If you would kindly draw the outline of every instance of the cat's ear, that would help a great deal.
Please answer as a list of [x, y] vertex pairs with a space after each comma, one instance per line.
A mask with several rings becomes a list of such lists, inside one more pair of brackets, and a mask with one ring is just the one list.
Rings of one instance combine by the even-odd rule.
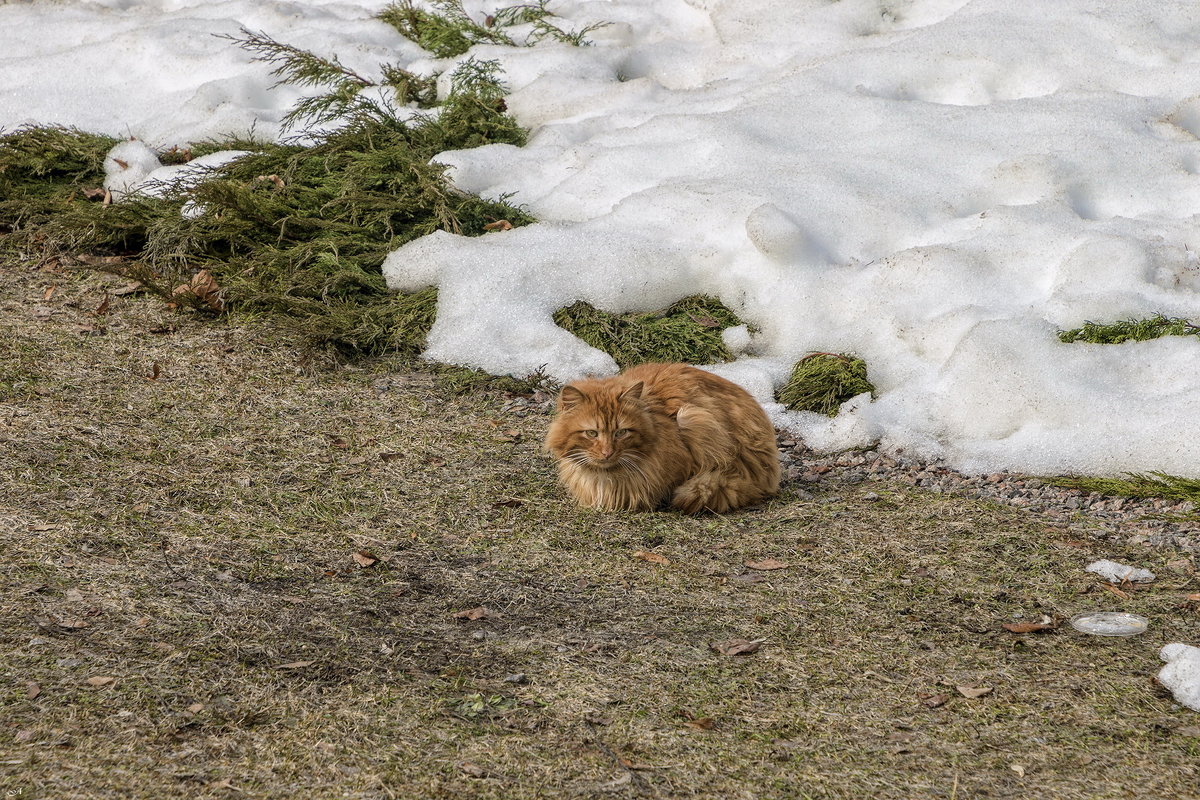
[[562, 390], [558, 399], [558, 409], [563, 412], [571, 410], [585, 401], [587, 397], [578, 389], [572, 385], [566, 385]]
[[644, 384], [641, 380], [627, 389], [620, 395], [619, 400], [623, 401], [640, 399], [643, 392]]

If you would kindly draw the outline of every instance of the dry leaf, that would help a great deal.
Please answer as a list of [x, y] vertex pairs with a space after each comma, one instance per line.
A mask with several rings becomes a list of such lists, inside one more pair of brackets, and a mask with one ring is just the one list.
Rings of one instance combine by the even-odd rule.
[[110, 307], [110, 297], [106, 294], [102, 301], [94, 311], [92, 315], [101, 316], [107, 313]]
[[86, 682], [90, 685], [95, 687], [99, 687], [107, 685], [113, 682], [115, 678], [111, 676], [95, 676], [88, 678]]
[[78, 630], [89, 626], [89, 622], [77, 617], [62, 619], [57, 623], [60, 627], [72, 630]]
[[403, 458], [404, 453], [396, 452], [381, 452], [379, 455], [380, 459], [385, 462], [391, 462]]
[[714, 724], [713, 718], [708, 717], [690, 719], [684, 722], [684, 725], [698, 730], [709, 730], [713, 728]]
[[125, 264], [129, 259], [125, 256], [100, 256], [84, 254], [76, 255], [74, 259], [89, 266], [102, 268]]
[[483, 227], [485, 231], [505, 231], [513, 229], [512, 223], [505, 219], [501, 219], [484, 225]]
[[119, 297], [146, 291], [146, 287], [141, 283], [137, 281], [133, 281], [118, 289], [112, 291], [111, 294]]
[[633, 557], [649, 562], [665, 566], [671, 563], [669, 559], [659, 554], [649, 551], [638, 550], [633, 553]]
[[508, 507], [509, 508], [516, 508], [524, 505], [524, 501], [516, 498], [509, 499], [492, 502], [492, 508]]
[[93, 188], [86, 188], [80, 189], [86, 200], [99, 201], [104, 199], [108, 195], [108, 191], [101, 187], [97, 187]]
[[316, 663], [312, 660], [305, 660], [302, 661], [291, 662], [277, 666], [277, 669], [286, 670], [291, 670], [302, 669]]
[[35, 731], [32, 729], [25, 729], [18, 731], [14, 737], [15, 741], [19, 743], [25, 743], [31, 741], [35, 735]]
[[148, 379], [151, 380], [158, 380], [161, 374], [161, 368], [158, 362], [153, 362], [152, 365], [151, 374]]
[[57, 529], [58, 525], [48, 524], [33, 524], [27, 527], [30, 531], [41, 532], [53, 530]]
[[491, 612], [485, 607], [480, 606], [475, 608], [458, 612], [454, 614], [455, 618], [473, 621], [486, 617], [491, 616]]
[[65, 593], [65, 599], [71, 602], [81, 602], [85, 599], [82, 593], [76, 588], [70, 588]]
[[1025, 768], [1018, 764], [1011, 764], [1009, 768], [1019, 776], [1023, 778], [1025, 775]]
[[272, 174], [270, 175], [260, 175], [255, 178], [256, 182], [266, 181], [274, 184], [279, 189], [285, 189], [285, 182], [276, 174]]
[[1193, 593], [1187, 595], [1185, 599], [1189, 601], [1200, 602], [1200, 593]]
[[950, 699], [949, 695], [941, 693], [930, 695], [918, 695], [923, 705], [931, 709], [940, 707], [947, 703]]
[[1012, 633], [1025, 633], [1036, 632], [1053, 629], [1055, 627], [1052, 623], [1036, 622], [1027, 622], [1023, 623], [1006, 623], [1001, 626]]
[[365, 568], [369, 567], [378, 562], [378, 560], [374, 555], [367, 551], [363, 550], [352, 553], [352, 558], [360, 567]]
[[196, 714], [200, 712], [204, 709], [204, 704], [196, 702], [188, 706], [187, 711], [193, 714]]
[[27, 682], [26, 687], [26, 698], [29, 700], [35, 700], [41, 693], [41, 688], [39, 684], [35, 682]]
[[464, 761], [458, 765], [461, 772], [469, 776], [476, 778], [486, 778], [490, 773], [484, 768], [471, 762]]
[[208, 269], [202, 269], [193, 276], [189, 282], [178, 286], [172, 291], [172, 295], [179, 297], [183, 300], [205, 305], [210, 309], [218, 312], [224, 309], [223, 293]]
[[710, 644], [710, 648], [716, 652], [728, 656], [748, 655], [757, 652], [761, 646], [762, 640], [731, 639], [723, 642]]
[[113, 161], [119, 165], [123, 169], [129, 169], [129, 163], [123, 160], [118, 158], [114, 158]]
[[43, 301], [49, 301], [54, 294], [57, 290], [57, 284], [53, 284], [45, 289], [42, 297]]
[[748, 561], [744, 562], [745, 566], [751, 569], [762, 571], [785, 569], [791, 566], [787, 563], [771, 558], [767, 558], [757, 562], [752, 562]]
[[1130, 595], [1126, 592], [1110, 584], [1102, 584], [1102, 588], [1112, 593], [1122, 599], [1129, 599]]
[[955, 686], [956, 690], [965, 698], [974, 699], [988, 695], [993, 692], [993, 687]]

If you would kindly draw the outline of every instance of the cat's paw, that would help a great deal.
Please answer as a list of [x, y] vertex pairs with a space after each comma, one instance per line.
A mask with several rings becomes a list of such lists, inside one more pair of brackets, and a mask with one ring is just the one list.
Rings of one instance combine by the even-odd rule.
[[686, 514], [697, 514], [703, 511], [714, 511], [719, 513], [728, 510], [728, 504], [724, 497], [719, 476], [707, 473], [692, 478], [679, 486], [675, 491], [672, 498], [672, 507]]

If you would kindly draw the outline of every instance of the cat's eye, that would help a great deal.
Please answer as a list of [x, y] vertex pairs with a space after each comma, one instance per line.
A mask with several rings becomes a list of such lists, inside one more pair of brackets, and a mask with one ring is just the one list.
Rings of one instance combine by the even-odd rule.
[[614, 434], [616, 438], [622, 438], [630, 433], [630, 429], [618, 429]]
[[585, 430], [584, 433], [588, 438], [596, 438], [598, 435], [598, 431], [594, 430]]

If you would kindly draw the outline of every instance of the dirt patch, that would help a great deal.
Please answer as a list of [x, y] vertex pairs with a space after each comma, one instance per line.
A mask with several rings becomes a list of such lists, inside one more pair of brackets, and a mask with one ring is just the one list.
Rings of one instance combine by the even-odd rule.
[[[270, 326], [195, 320], [102, 276], [42, 272], [18, 263], [0, 274], [0, 527], [6, 557], [0, 568], [0, 661], [3, 672], [0, 788], [15, 797], [705, 797], [1196, 797], [1197, 719], [1152, 682], [1161, 643], [1190, 639], [1196, 623], [1194, 565], [1184, 550], [1097, 538], [1058, 519], [866, 471], [852, 482], [796, 472], [777, 501], [725, 517], [580, 512], [560, 491], [539, 444], [549, 418], [545, 397], [477, 386], [465, 394], [435, 370], [383, 360], [340, 366]], [[1089, 639], [1067, 627], [1016, 635], [1001, 625], [1109, 607], [1150, 616], [1150, 632], [1128, 640]], [[1082, 568], [1100, 556], [1151, 568], [1160, 580], [1116, 596]]]

